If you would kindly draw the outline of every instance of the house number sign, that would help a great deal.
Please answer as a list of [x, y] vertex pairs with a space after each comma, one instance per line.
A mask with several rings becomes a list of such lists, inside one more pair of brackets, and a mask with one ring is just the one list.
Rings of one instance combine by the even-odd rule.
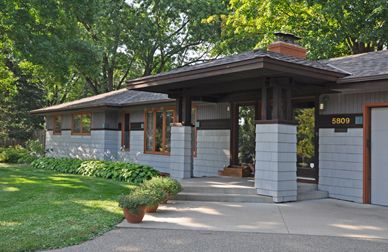
[[331, 124], [334, 125], [349, 125], [351, 122], [351, 118], [349, 117], [332, 117]]
[[318, 123], [320, 128], [362, 128], [363, 122], [363, 118], [362, 114], [336, 114], [334, 115], [321, 115], [320, 114]]

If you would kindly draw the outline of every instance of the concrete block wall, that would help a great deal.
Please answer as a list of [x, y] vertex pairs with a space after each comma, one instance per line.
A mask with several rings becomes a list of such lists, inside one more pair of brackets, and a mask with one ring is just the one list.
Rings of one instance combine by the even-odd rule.
[[230, 161], [230, 130], [197, 130], [197, 154], [194, 158], [194, 176], [198, 177], [209, 176], [218, 176], [218, 171], [229, 165]]
[[61, 135], [53, 135], [51, 130], [46, 132], [46, 150], [48, 151], [47, 156], [62, 157], [71, 157], [85, 159], [115, 160], [117, 157], [117, 151], [118, 131], [102, 130], [92, 130], [90, 135], [71, 135], [71, 130], [62, 130]]
[[162, 172], [170, 172], [170, 155], [164, 155], [144, 154], [144, 131], [130, 131], [130, 151], [120, 151], [121, 140], [117, 141], [118, 151], [118, 159], [123, 161], [130, 162], [145, 164], [149, 165]]
[[334, 132], [334, 128], [319, 129], [319, 190], [329, 191], [329, 197], [362, 203], [363, 159], [363, 129], [359, 128], [349, 128], [347, 132]]
[[256, 154], [255, 177], [255, 185], [258, 194], [272, 196], [274, 202], [280, 202], [295, 201], [297, 198], [296, 157], [297, 159], [296, 150], [296, 125], [278, 124], [256, 124]]
[[171, 141], [170, 164], [170, 176], [174, 178], [181, 179], [188, 178], [192, 177], [193, 159], [192, 146], [192, 133], [193, 127], [189, 126], [171, 126]]

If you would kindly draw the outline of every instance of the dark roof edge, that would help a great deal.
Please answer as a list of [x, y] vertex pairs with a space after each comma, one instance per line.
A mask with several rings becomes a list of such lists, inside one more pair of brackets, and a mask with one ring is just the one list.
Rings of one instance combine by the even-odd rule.
[[[211, 66], [204, 68], [200, 68], [181, 72], [175, 73], [167, 73], [161, 76], [154, 75], [134, 79], [126, 81], [128, 89], [129, 88], [139, 85], [142, 85], [151, 82], [160, 81], [164, 81], [172, 79], [183, 78], [185, 77], [190, 78], [190, 76], [194, 76], [198, 74], [205, 73], [209, 73], [224, 69], [230, 69], [234, 67], [239, 67], [243, 66], [262, 62], [262, 58], [251, 58], [243, 60], [234, 62]], [[191, 78], [194, 79], [196, 78]]]
[[35, 115], [42, 115], [59, 112], [72, 111], [76, 111], [103, 108], [113, 108], [118, 109], [131, 106], [146, 105], [151, 104], [162, 103], [166, 103], [175, 101], [175, 99], [162, 99], [160, 100], [153, 100], [138, 102], [121, 104], [117, 105], [118, 104], [106, 104], [94, 106], [89, 106], [69, 108], [51, 109], [38, 109], [30, 111], [29, 113]]
[[379, 75], [364, 76], [360, 77], [352, 77], [350, 76], [346, 78], [338, 79], [337, 83], [341, 84], [344, 83], [364, 82], [369, 81], [384, 80], [384, 79], [388, 80], [388, 74], [383, 74]]
[[[199, 74], [210, 74], [210, 73], [226, 69], [232, 70], [231, 69], [240, 67], [249, 66], [256, 64], [262, 64], [268, 62], [275, 64], [292, 66], [292, 67], [305, 70], [311, 72], [319, 73], [324, 73], [324, 76], [330, 75], [330, 76], [338, 78], [347, 76], [349, 74], [340, 69], [335, 69], [342, 71], [340, 72], [332, 71], [328, 70], [300, 64], [288, 62], [277, 59], [267, 56], [262, 56], [264, 57], [253, 58], [235, 62], [229, 64], [225, 64], [213, 66], [206, 68], [195, 69], [190, 71], [181, 72], [174, 74], [175, 73], [168, 74], [161, 76], [151, 76], [130, 80], [126, 82], [129, 89], [134, 88], [143, 88], [144, 85], [149, 86], [153, 86], [157, 85], [168, 84], [170, 80], [174, 80], [171, 82], [179, 82], [189, 80], [198, 79], [194, 77]], [[256, 67], [251, 67], [252, 70]]]

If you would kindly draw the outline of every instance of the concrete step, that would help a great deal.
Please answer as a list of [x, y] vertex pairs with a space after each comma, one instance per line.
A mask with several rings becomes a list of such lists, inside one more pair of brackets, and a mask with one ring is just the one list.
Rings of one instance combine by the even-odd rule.
[[198, 186], [184, 186], [183, 188], [183, 192], [188, 193], [192, 193], [213, 194], [231, 194], [250, 195], [257, 195], [256, 189], [252, 188], [232, 188], [218, 187]]
[[302, 183], [298, 183], [298, 193], [300, 193], [312, 191], [317, 191], [318, 189], [318, 188], [317, 184]]
[[206, 193], [191, 192], [187, 192], [183, 191], [177, 195], [177, 200], [198, 201], [202, 201], [225, 202], [235, 202], [258, 203], [272, 203], [272, 197], [263, 196], [257, 195], [250, 195], [234, 194], [212, 193], [204, 194]]
[[322, 191], [314, 190], [316, 191], [312, 191], [298, 192], [298, 196], [297, 199], [298, 201], [311, 200], [321, 199], [328, 198], [328, 192], [324, 191]]

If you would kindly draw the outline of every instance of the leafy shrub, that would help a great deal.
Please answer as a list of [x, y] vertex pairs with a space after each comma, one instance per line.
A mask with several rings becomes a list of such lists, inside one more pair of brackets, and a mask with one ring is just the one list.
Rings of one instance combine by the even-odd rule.
[[33, 168], [40, 169], [52, 170], [64, 173], [76, 174], [77, 172], [78, 167], [81, 165], [82, 161], [78, 159], [66, 158], [41, 157], [33, 162], [32, 163], [31, 165]]
[[138, 187], [129, 194], [141, 195], [147, 197], [148, 197], [149, 202], [148, 202], [147, 206], [154, 207], [156, 206], [164, 200], [165, 200], [166, 196], [167, 196], [165, 192], [161, 190], [158, 190], [154, 188], [146, 188], [141, 186], [139, 187]]
[[155, 177], [145, 182], [144, 182], [142, 186], [144, 188], [152, 189], [161, 191], [165, 192], [168, 197], [174, 198], [178, 193], [182, 191], [182, 187], [180, 183], [176, 180], [168, 177]]
[[33, 140], [31, 139], [26, 142], [26, 149], [31, 153], [29, 154], [33, 155], [37, 157], [40, 157], [44, 155], [45, 153], [45, 149], [43, 145], [44, 144], [41, 144], [39, 140]]
[[135, 184], [141, 184], [142, 182], [158, 175], [158, 172], [150, 166], [138, 164], [119, 162], [92, 160], [81, 161], [83, 160], [68, 158], [61, 158], [43, 157], [45, 158], [40, 158], [32, 163], [33, 168], [56, 170], [55, 171], [66, 173], [78, 174], [86, 176], [91, 176], [124, 181]]
[[39, 157], [43, 156], [44, 152], [44, 148], [42, 144], [37, 140], [28, 140], [26, 143], [26, 148], [23, 148], [23, 147], [19, 145], [12, 147], [4, 148], [0, 148], [0, 162], [11, 163], [30, 163], [37, 159]]
[[144, 207], [150, 204], [150, 197], [146, 196], [148, 195], [140, 194], [131, 194], [127, 195], [123, 195], [119, 200], [119, 207], [128, 209], [129, 212], [136, 215], [140, 213], [140, 208], [143, 207]]
[[1, 148], [0, 151], [0, 162], [9, 163], [23, 163], [30, 160], [34, 159], [32, 155], [31, 156], [28, 150], [18, 145], [19, 146], [5, 148]]

